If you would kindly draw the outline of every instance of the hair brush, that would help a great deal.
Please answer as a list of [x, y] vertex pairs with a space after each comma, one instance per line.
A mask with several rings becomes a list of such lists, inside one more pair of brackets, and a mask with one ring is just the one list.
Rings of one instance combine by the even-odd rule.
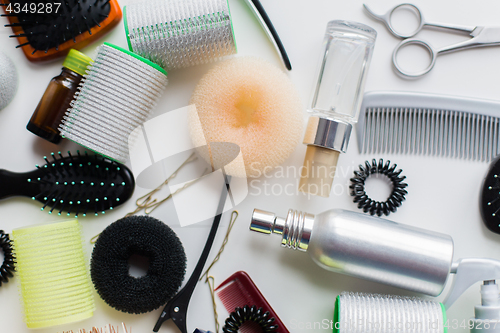
[[491, 164], [488, 172], [483, 181], [480, 203], [480, 211], [484, 222], [487, 228], [491, 231], [500, 234], [500, 160], [500, 156], [499, 154]]
[[122, 12], [116, 0], [69, 0], [51, 3], [44, 0], [0, 0], [0, 4], [4, 9], [5, 14], [0, 16], [7, 16], [10, 22], [7, 26], [13, 28], [14, 34], [9, 37], [17, 37], [20, 47], [30, 61], [48, 60], [65, 55], [71, 48], [81, 49], [109, 31], [121, 20]]
[[0, 170], [0, 199], [15, 196], [26, 196], [43, 203], [42, 211], [50, 206], [49, 215], [55, 210], [59, 210], [58, 215], [65, 211], [69, 217], [72, 213], [76, 218], [80, 214], [86, 216], [87, 212], [93, 212], [97, 216], [100, 211], [103, 215], [108, 210], [120, 205], [131, 197], [135, 186], [134, 176], [128, 168], [97, 155], [80, 154], [77, 150], [77, 157], [68, 152], [68, 156], [63, 157], [59, 151], [59, 159], [52, 153], [53, 162], [44, 157], [46, 163], [42, 166], [36, 165], [37, 169], [33, 171], [24, 173], [16, 173], [5, 170]]

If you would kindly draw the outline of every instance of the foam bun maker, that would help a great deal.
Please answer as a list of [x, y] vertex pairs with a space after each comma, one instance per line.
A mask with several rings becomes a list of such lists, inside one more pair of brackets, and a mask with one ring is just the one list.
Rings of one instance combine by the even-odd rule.
[[282, 235], [281, 246], [306, 251], [318, 265], [328, 270], [394, 286], [417, 292], [435, 296], [442, 292], [451, 268], [453, 253], [453, 242], [450, 236], [405, 225], [361, 213], [342, 210], [330, 210], [316, 216], [290, 209], [286, 218], [277, 217], [272, 213], [255, 209], [252, 218], [250, 230], [268, 234], [275, 233]]
[[[152, 311], [163, 305], [175, 294], [182, 283], [186, 267], [186, 256], [181, 242], [173, 230], [162, 222], [151, 217], [141, 216], [132, 216], [118, 220], [107, 227], [100, 235], [93, 250], [91, 262], [91, 277], [97, 292], [106, 303], [119, 311], [136, 314]], [[149, 267], [145, 276], [137, 278], [130, 275], [128, 260], [134, 254], [149, 258]]]
[[152, 0], [145, 2], [140, 2], [128, 5], [124, 9], [124, 25], [130, 51], [138, 54], [160, 65], [167, 70], [182, 68], [214, 61], [237, 52], [229, 8], [227, 0]]
[[[237, 57], [218, 64], [201, 79], [192, 95], [190, 103], [196, 105], [196, 110], [192, 110], [189, 117], [191, 134], [194, 145], [200, 147], [212, 142], [228, 142], [236, 144], [240, 147], [244, 162], [240, 164], [232, 163], [223, 167], [228, 175], [239, 177], [259, 177], [265, 171], [282, 164], [293, 151], [299, 142], [303, 129], [303, 111], [298, 92], [288, 77], [276, 67], [261, 59], [250, 57]], [[210, 163], [211, 157], [200, 150], [201, 155]]]
[[132, 132], [146, 121], [155, 107], [167, 84], [167, 73], [162, 68], [148, 60], [111, 44], [106, 43], [99, 47], [95, 61], [88, 67], [86, 75], [80, 88], [71, 104], [72, 108], [67, 113], [59, 128], [62, 136], [115, 161], [124, 163], [128, 160], [129, 144], [129, 138]]

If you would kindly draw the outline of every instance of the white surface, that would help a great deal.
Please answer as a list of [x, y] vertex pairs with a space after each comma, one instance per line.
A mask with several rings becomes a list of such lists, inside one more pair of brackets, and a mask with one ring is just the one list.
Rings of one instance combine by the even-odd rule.
[[[358, 155], [356, 138], [354, 134], [348, 153], [341, 155], [332, 195], [327, 199], [296, 194], [272, 195], [279, 185], [296, 184], [297, 178], [292, 174], [280, 173], [261, 177], [249, 185], [250, 195], [237, 207], [240, 215], [220, 262], [212, 270], [217, 285], [237, 270], [247, 271], [291, 332], [313, 332], [330, 330], [298, 328], [302, 325], [332, 319], [335, 296], [344, 291], [390, 293], [408, 295], [405, 291], [325, 271], [312, 262], [306, 253], [280, 248], [278, 235], [266, 236], [247, 231], [253, 208], [273, 211], [282, 216], [291, 208], [317, 213], [332, 208], [358, 210], [348, 194], [348, 181], [357, 165], [371, 158], [388, 158], [404, 170], [409, 186], [407, 200], [397, 213], [388, 217], [395, 221], [450, 234], [455, 242], [455, 259], [480, 256], [500, 259], [500, 236], [492, 233], [485, 228], [479, 215], [478, 204], [481, 183], [488, 167], [486, 163], [417, 156]], [[330, 0], [294, 1], [261, 0], [281, 37], [294, 67], [289, 75], [298, 88], [305, 107], [309, 102], [326, 23], [335, 18], [362, 22], [376, 29], [378, 36], [365, 90], [401, 90], [438, 93], [499, 100], [498, 88], [500, 48], [476, 49], [440, 56], [434, 69], [425, 77], [416, 81], [406, 81], [396, 76], [391, 67], [391, 54], [399, 40], [391, 35], [382, 23], [373, 20], [364, 13], [361, 1], [335, 1]], [[76, 149], [76, 145], [66, 142], [59, 146], [52, 145], [28, 132], [25, 127], [50, 79], [59, 74], [62, 60], [44, 64], [29, 63], [20, 50], [15, 49], [16, 40], [8, 38], [12, 30], [0, 27], [0, 49], [12, 59], [19, 73], [19, 89], [12, 103], [0, 113], [0, 167], [8, 170], [29, 171], [52, 151]], [[453, 0], [439, 1], [422, 0], [417, 3], [428, 20], [466, 25], [492, 25], [497, 23], [500, 3], [492, 0], [478, 2]], [[240, 55], [260, 56], [281, 67], [272, 45], [243, 1], [229, 0]], [[83, 322], [43, 329], [38, 332], [52, 333], [124, 322], [135, 332], [151, 332], [161, 309], [142, 315], [123, 314], [106, 305], [96, 293], [96, 311], [94, 317]], [[8, 232], [15, 228], [65, 219], [40, 213], [40, 205], [26, 198], [13, 198], [0, 202], [0, 228]], [[205, 65], [169, 73], [169, 84], [157, 110], [158, 114], [186, 106], [197, 81], [212, 65]], [[171, 201], [156, 210], [152, 215], [172, 226], [184, 243], [188, 259], [187, 278], [195, 265], [205, 242], [209, 224], [180, 228]], [[30, 331], [24, 325], [16, 278], [0, 288], [0, 331], [21, 333]], [[193, 332], [196, 327], [215, 330], [208, 287], [200, 282], [194, 293], [188, 315], [188, 332]], [[117, 219], [134, 209], [134, 200], [130, 200], [124, 207], [97, 218], [81, 218], [86, 241]], [[480, 301], [478, 284], [464, 294], [448, 312], [448, 317], [459, 322], [472, 316], [474, 305]], [[463, 36], [427, 30], [418, 34], [438, 47], [467, 39]], [[105, 41], [127, 47], [122, 24], [83, 52], [94, 57], [95, 46]], [[300, 167], [305, 153], [305, 146], [300, 144], [285, 165]], [[209, 261], [213, 258], [222, 241], [229, 217], [226, 213]], [[398, 1], [375, 2], [369, 4], [374, 11], [383, 13]], [[161, 332], [178, 332], [170, 320], [161, 327]], [[146, 193], [146, 189], [136, 188], [134, 199]], [[224, 311], [220, 309], [220, 322], [225, 319]], [[6, 18], [0, 18], [0, 25], [7, 24]], [[86, 242], [87, 252], [91, 254], [91, 245]], [[191, 201], [191, 206], [196, 210], [197, 203]], [[120, 0], [122, 6], [129, 2]]]

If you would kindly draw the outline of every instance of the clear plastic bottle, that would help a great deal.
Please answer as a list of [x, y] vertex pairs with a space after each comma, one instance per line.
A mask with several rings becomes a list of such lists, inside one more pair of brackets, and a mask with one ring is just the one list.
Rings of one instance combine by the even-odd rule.
[[77, 50], [71, 49], [64, 62], [61, 74], [52, 79], [27, 125], [27, 129], [38, 136], [56, 144], [60, 142], [61, 138], [58, 128], [65, 113], [69, 107], [79, 84], [86, 72], [87, 66], [91, 63], [92, 59]]
[[357, 123], [368, 69], [371, 59], [377, 32], [364, 24], [339, 20], [328, 22], [324, 42], [322, 56], [318, 70], [317, 81], [313, 94], [311, 106], [308, 111], [312, 114], [309, 119], [303, 143], [308, 145], [298, 189], [303, 192], [325, 197], [329, 196], [340, 152], [346, 152], [353, 124]]

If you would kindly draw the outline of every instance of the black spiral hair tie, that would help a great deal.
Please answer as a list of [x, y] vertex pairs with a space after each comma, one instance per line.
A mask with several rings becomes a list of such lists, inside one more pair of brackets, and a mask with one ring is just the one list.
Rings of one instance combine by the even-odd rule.
[[12, 247], [12, 243], [10, 239], [8, 234], [7, 234], [2, 230], [0, 230], [0, 248], [2, 249], [4, 256], [4, 260], [2, 265], [0, 268], [0, 287], [4, 283], [6, 283], [14, 276], [13, 273], [15, 270], [15, 257], [13, 253]]
[[276, 318], [272, 317], [269, 319], [270, 315], [269, 311], [264, 312], [263, 308], [257, 308], [255, 305], [250, 307], [246, 304], [243, 308], [237, 307], [234, 312], [232, 312], [226, 320], [223, 329], [223, 333], [236, 333], [239, 329], [244, 323], [249, 321], [257, 323], [261, 328], [263, 333], [272, 333], [277, 331], [279, 325], [273, 324]]
[[[376, 159], [373, 159], [371, 165], [367, 160], [364, 166], [359, 164], [359, 171], [354, 172], [355, 177], [350, 179], [351, 183], [350, 187], [352, 196], [354, 197], [353, 202], [358, 204], [358, 208], [362, 209], [365, 213], [381, 216], [383, 214], [387, 216], [392, 212], [395, 212], [405, 199], [405, 196], [408, 192], [404, 189], [409, 185], [403, 182], [406, 176], [400, 176], [402, 170], [400, 169], [396, 171], [397, 163], [391, 166], [389, 160], [384, 164], [383, 159], [380, 159], [377, 165]], [[382, 202], [373, 200], [366, 194], [365, 187], [365, 180], [371, 175], [376, 173], [386, 175], [393, 184], [392, 192], [386, 201]]]

